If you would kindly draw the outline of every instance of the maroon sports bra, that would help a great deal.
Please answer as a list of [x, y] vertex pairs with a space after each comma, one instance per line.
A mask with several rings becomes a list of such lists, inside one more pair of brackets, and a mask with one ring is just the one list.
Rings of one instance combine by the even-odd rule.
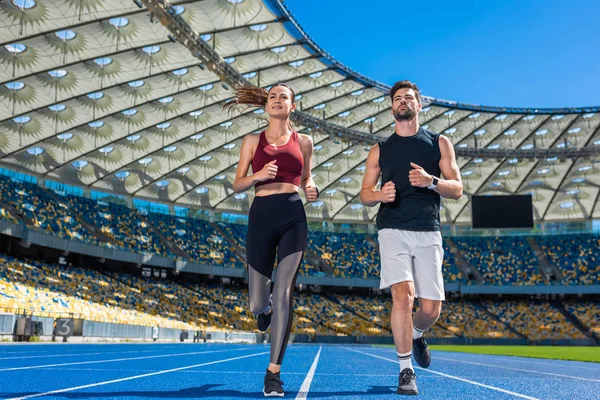
[[253, 173], [257, 173], [268, 163], [275, 160], [278, 170], [275, 178], [257, 183], [254, 187], [258, 187], [266, 184], [275, 183], [290, 183], [300, 187], [301, 175], [304, 164], [303, 155], [301, 152], [297, 133], [293, 131], [287, 143], [281, 146], [276, 147], [269, 144], [264, 131], [260, 133], [259, 143], [251, 163]]

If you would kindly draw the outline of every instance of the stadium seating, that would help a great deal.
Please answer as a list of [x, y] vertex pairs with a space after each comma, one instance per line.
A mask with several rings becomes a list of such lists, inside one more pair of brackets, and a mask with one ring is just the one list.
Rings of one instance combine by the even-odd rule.
[[445, 282], [464, 282], [463, 275], [457, 265], [454, 253], [451, 252], [445, 240], [443, 241], [444, 255], [442, 273], [443, 271], [443, 277]]
[[485, 309], [474, 302], [463, 301], [457, 302], [451, 301], [445, 303], [439, 323], [449, 331], [457, 335], [472, 338], [517, 339], [519, 336], [509, 329], [504, 323], [493, 317], [485, 311]]
[[545, 252], [546, 252], [550, 261], [560, 268], [564, 277], [563, 281], [565, 284], [582, 285], [600, 284], [600, 235], [582, 234], [570, 235], [541, 236], [537, 239]]
[[[255, 331], [255, 320], [248, 308], [247, 289], [224, 286], [210, 286], [138, 277], [126, 274], [104, 273], [93, 270], [34, 261], [24, 261], [0, 254], [0, 307], [37, 311], [55, 315], [62, 313], [77, 313], [87, 320], [189, 329], [230, 330]], [[428, 337], [499, 338], [512, 339], [520, 338], [509, 326], [530, 340], [586, 339], [585, 335], [556, 308], [548, 302], [507, 300], [499, 301], [485, 300], [481, 302], [462, 300], [450, 300], [444, 303], [440, 318], [434, 327], [426, 333]], [[297, 292], [294, 298], [294, 333], [312, 336], [322, 335], [355, 336], [359, 335], [390, 336], [391, 297], [387, 295], [322, 294]], [[593, 332], [600, 333], [600, 302], [582, 304], [571, 301], [565, 304], [565, 308]]]
[[[2, 254], [0, 258], [0, 306], [10, 308], [54, 314], [65, 313], [76, 313], [89, 320], [96, 321], [189, 329], [232, 330], [255, 330], [255, 321], [247, 305], [247, 290], [224, 287], [210, 287], [198, 285], [181, 285], [168, 280], [157, 281], [124, 274], [103, 274], [97, 271], [73, 267], [67, 267], [32, 261], [25, 262]], [[294, 306], [300, 310], [296, 321], [298, 332], [312, 334], [357, 333], [361, 329], [354, 325], [350, 328], [319, 325], [316, 319], [321, 317], [312, 311], [317, 308], [324, 312], [330, 310], [332, 316], [343, 312], [335, 304], [315, 296], [299, 295]]]
[[565, 309], [576, 317], [584, 326], [588, 327], [590, 333], [594, 333], [598, 336], [600, 336], [600, 301], [591, 301], [579, 302], [569, 301], [565, 303]]
[[[74, 215], [70, 211], [66, 202], [58, 202], [45, 190], [32, 183], [16, 181], [1, 175], [0, 180], [0, 200], [6, 203], [22, 214], [24, 221], [28, 227], [49, 234], [94, 244], [98, 244], [97, 238], [81, 226]], [[2, 209], [2, 218], [16, 223], [16, 217]]]
[[366, 329], [369, 335], [391, 335], [391, 330], [389, 320], [389, 316], [391, 309], [391, 298], [387, 295], [383, 296], [379, 296], [340, 294], [328, 295], [329, 298], [354, 314], [362, 318], [363, 321], [370, 321], [371, 323]]
[[539, 340], [578, 339], [585, 339], [585, 335], [572, 324], [555, 308], [551, 304], [542, 302], [537, 302], [533, 300], [529, 302], [519, 301], [485, 301], [483, 303], [488, 310], [495, 315], [502, 321], [511, 325], [516, 330], [528, 338], [535, 341]]
[[[121, 204], [69, 195], [53, 193], [34, 184], [15, 180], [2, 176], [0, 180], [0, 202], [0, 218], [8, 221], [26, 223], [29, 227], [50, 234], [98, 245], [171, 257], [176, 257], [159, 235], [171, 240], [193, 260], [205, 264], [243, 269], [247, 225], [219, 222], [217, 229], [206, 220], [153, 213], [142, 215]], [[502, 237], [453, 237], [458, 249], [470, 265], [480, 271], [486, 284], [499, 285], [534, 285], [543, 283], [538, 267], [539, 262], [526, 237], [506, 236]], [[361, 233], [339, 233], [310, 230], [307, 252], [321, 258], [334, 277], [379, 279], [380, 262], [376, 235], [371, 236]], [[572, 235], [540, 236], [536, 238], [549, 260], [561, 269], [566, 284], [600, 284], [600, 258], [597, 251], [600, 246], [600, 236], [589, 234]], [[444, 240], [444, 256], [443, 273], [445, 282], [474, 283], [466, 280], [457, 264], [455, 255]], [[315, 276], [326, 275], [306, 256], [300, 268], [300, 275]], [[77, 221], [82, 219], [110, 239], [110, 243], [101, 240]], [[242, 254], [238, 254], [232, 247], [232, 243], [236, 244]], [[8, 210], [15, 209], [22, 217]]]
[[12, 215], [12, 213], [7, 209], [3, 207], [0, 207], [0, 219], [8, 221], [14, 223], [18, 223], [18, 221], [16, 217]]
[[95, 200], [68, 195], [64, 197], [70, 208], [74, 212], [79, 214], [89, 223], [95, 226], [102, 232], [110, 237], [114, 243], [111, 247], [116, 247], [142, 253], [151, 253], [169, 257], [175, 257], [168, 248], [163, 244], [158, 236], [140, 216], [129, 208], [123, 205], [101, 200]]
[[227, 238], [224, 238], [208, 221], [192, 218], [176, 217], [163, 214], [153, 213], [149, 213], [148, 219], [152, 225], [159, 229], [164, 236], [170, 238], [194, 260], [200, 263], [237, 268], [244, 268], [244, 263], [233, 250]]
[[[303, 321], [310, 321], [309, 326], [312, 326], [316, 334], [325, 334], [343, 336], [374, 335], [387, 334], [384, 330], [370, 323], [349, 310], [343, 307], [339, 303], [330, 300], [325, 296], [317, 294], [308, 294], [304, 293], [295, 297], [294, 307], [299, 319]], [[300, 326], [300, 332], [309, 333], [304, 326]]]
[[[464, 301], [446, 301], [443, 306], [440, 318], [434, 327], [428, 331], [427, 336], [432, 337], [458, 337], [481, 338], [519, 338], [506, 325], [494, 318], [481, 307], [475, 303]], [[390, 295], [377, 296], [337, 295], [332, 297], [342, 305], [349, 308], [366, 319], [389, 330], [390, 326], [389, 322], [392, 305], [392, 301]], [[415, 311], [418, 305], [415, 304]]]
[[[251, 330], [254, 322], [250, 315], [246, 310], [246, 296], [242, 296], [242, 291], [234, 291], [218, 287], [187, 287], [168, 280], [157, 281], [124, 274], [103, 274], [93, 270], [71, 267], [67, 267], [32, 261], [24, 262], [5, 255], [0, 257], [0, 306], [53, 314], [69, 312], [79, 314], [86, 320], [188, 329], [232, 330], [230, 329]], [[240, 297], [239, 304], [233, 301]]]
[[219, 222], [218, 224], [234, 241], [240, 248], [245, 250], [246, 246], [247, 225], [237, 224], [231, 223]]
[[364, 234], [352, 233], [333, 233], [314, 231], [309, 231], [309, 247], [323, 258], [330, 266], [334, 272], [334, 276], [347, 278], [348, 277], [357, 277], [367, 279], [379, 279], [379, 255], [375, 248], [367, 242]]
[[478, 268], [487, 284], [502, 285], [532, 285], [542, 283], [542, 278], [537, 269], [539, 262], [525, 237], [507, 236], [505, 237], [455, 237], [453, 240], [469, 264]]
[[34, 261], [24, 262], [5, 256], [0, 256], [0, 304], [5, 307], [55, 314], [69, 312], [77, 314], [88, 320], [106, 322], [179, 328], [190, 328], [189, 324], [182, 322], [182, 318], [177, 318], [175, 313], [171, 316], [161, 313], [166, 305], [149, 296], [145, 296], [139, 289], [128, 286], [96, 271], [70, 267], [66, 268]]

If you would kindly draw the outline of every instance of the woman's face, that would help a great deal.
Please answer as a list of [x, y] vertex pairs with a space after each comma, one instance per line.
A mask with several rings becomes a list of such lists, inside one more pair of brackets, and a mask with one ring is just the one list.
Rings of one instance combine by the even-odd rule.
[[296, 107], [294, 100], [292, 91], [286, 86], [279, 85], [271, 88], [268, 94], [266, 109], [267, 112], [271, 118], [282, 118], [287, 119], [289, 115]]

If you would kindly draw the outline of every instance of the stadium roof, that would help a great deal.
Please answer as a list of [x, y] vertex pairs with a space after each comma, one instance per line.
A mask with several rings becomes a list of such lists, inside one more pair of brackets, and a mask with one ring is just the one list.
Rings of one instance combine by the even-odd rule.
[[[293, 117], [299, 131], [314, 136], [313, 174], [322, 194], [319, 202], [305, 205], [308, 218], [358, 222], [373, 219], [378, 208], [363, 208], [357, 200], [369, 145], [394, 133], [387, 85], [369, 79], [339, 63], [312, 41], [279, 0], [130, 1], [126, 0], [7, 0], [0, 2], [0, 136], [0, 166], [40, 176], [46, 179], [188, 207], [246, 213], [254, 193], [233, 194], [232, 185], [242, 137], [265, 126], [262, 110], [251, 109], [230, 115], [220, 109], [231, 96], [231, 88], [243, 81], [266, 87], [280, 80], [290, 83], [296, 92], [300, 110]], [[442, 222], [463, 224], [470, 223], [469, 194], [533, 194], [535, 220], [599, 219], [600, 107], [557, 109], [532, 109], [476, 106], [427, 97], [420, 119], [422, 126], [450, 137], [455, 146], [466, 193], [459, 201], [442, 201]]]

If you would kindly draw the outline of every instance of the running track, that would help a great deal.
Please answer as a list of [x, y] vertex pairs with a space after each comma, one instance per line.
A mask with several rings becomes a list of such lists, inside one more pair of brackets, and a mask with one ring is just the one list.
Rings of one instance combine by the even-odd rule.
[[[62, 344], [0, 345], [0, 399], [42, 398], [47, 399], [247, 399], [262, 398], [262, 382], [269, 355], [269, 347], [265, 345], [221, 344]], [[425, 370], [416, 367], [417, 381], [421, 395], [406, 397], [395, 394], [399, 369], [394, 349], [364, 346], [290, 345], [286, 354], [282, 376], [287, 399], [364, 399], [371, 400], [409, 398], [430, 399], [578, 399], [600, 399], [600, 364], [434, 351], [431, 367]]]

